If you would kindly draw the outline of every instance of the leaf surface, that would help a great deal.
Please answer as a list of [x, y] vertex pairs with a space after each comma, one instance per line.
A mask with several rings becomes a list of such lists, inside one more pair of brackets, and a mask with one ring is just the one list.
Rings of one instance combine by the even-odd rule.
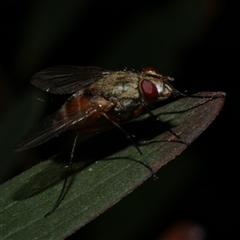
[[[121, 134], [118, 130], [112, 129], [88, 140], [77, 147], [73, 173], [69, 178], [67, 190], [64, 198], [60, 205], [48, 218], [43, 217], [53, 206], [61, 190], [66, 170], [56, 159], [43, 162], [37, 165], [5, 183], [0, 186], [0, 223], [1, 221], [0, 232], [1, 239], [61, 239], [70, 235], [105, 211], [124, 197], [152, 175], [143, 163], [141, 158], [136, 150]], [[220, 92], [202, 92], [195, 95], [203, 97], [185, 97], [152, 111], [160, 121], [155, 121], [147, 115], [143, 116], [123, 127], [132, 134], [136, 134], [136, 141], [145, 142], [139, 146], [155, 172], [178, 155], [206, 129], [219, 113], [224, 103], [226, 93]]]

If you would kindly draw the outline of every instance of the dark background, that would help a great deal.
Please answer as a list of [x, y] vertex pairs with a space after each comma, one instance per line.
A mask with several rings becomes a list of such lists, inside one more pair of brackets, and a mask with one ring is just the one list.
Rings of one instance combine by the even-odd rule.
[[[50, 111], [56, 100], [30, 85], [29, 80], [34, 73], [44, 68], [56, 65], [91, 65], [113, 70], [132, 68], [139, 70], [147, 66], [155, 67], [161, 74], [175, 77], [174, 88], [191, 93], [201, 91], [223, 91], [228, 93], [224, 108], [209, 128], [181, 155], [158, 172], [159, 180], [154, 182], [150, 179], [126, 198], [69, 238], [78, 237], [82, 239], [155, 239], [170, 227], [177, 223], [187, 223], [191, 226], [199, 226], [206, 239], [236, 239], [239, 235], [240, 224], [239, 219], [240, 210], [238, 153], [237, 148], [239, 141], [239, 65], [239, 8], [228, 1], [170, 1], [146, 1], [116, 1], [112, 3], [104, 1], [24, 1], [0, 3], [0, 120], [1, 128], [0, 137], [1, 183], [38, 162], [42, 158], [33, 150], [21, 153], [11, 152], [20, 137]], [[155, 212], [148, 211], [148, 206], [156, 205]], [[39, 97], [46, 102], [38, 101]]]

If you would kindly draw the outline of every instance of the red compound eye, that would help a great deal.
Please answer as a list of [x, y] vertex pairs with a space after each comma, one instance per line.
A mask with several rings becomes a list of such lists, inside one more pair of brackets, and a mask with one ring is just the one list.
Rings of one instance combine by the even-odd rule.
[[151, 82], [147, 80], [142, 80], [141, 83], [141, 87], [143, 94], [146, 98], [153, 99], [159, 98], [158, 97], [158, 91], [156, 85]]

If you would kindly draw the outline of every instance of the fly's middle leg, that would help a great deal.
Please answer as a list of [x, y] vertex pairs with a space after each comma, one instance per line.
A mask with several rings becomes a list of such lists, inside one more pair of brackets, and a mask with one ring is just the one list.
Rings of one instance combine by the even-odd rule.
[[125, 131], [118, 123], [110, 118], [106, 113], [103, 112], [101, 113], [103, 117], [104, 117], [120, 130], [131, 142], [136, 149], [138, 151], [142, 158], [146, 166], [149, 170], [154, 179], [157, 179], [157, 177], [154, 172], [148, 161], [143, 153], [139, 147], [133, 139], [130, 134]]

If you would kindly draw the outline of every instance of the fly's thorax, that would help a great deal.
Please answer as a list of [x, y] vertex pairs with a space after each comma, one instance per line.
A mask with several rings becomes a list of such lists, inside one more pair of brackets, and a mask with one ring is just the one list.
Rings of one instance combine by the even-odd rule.
[[116, 71], [118, 72], [113, 72], [110, 74], [92, 84], [89, 88], [89, 89], [92, 93], [93, 94], [101, 94], [104, 98], [108, 99], [115, 98], [120, 100], [123, 99], [129, 99], [127, 98], [136, 99], [140, 99], [139, 89], [138, 88], [139, 78], [139, 74], [133, 72], [123, 71]]
[[140, 102], [130, 98], [125, 98], [127, 99], [116, 100], [118, 99], [112, 99], [115, 105], [112, 111], [118, 118], [124, 121], [130, 118], [132, 115], [136, 106], [138, 106], [139, 103]]
[[137, 105], [140, 101], [141, 96], [139, 90], [139, 80], [140, 82], [139, 74], [133, 72], [125, 71], [120, 71], [116, 72], [113, 72], [107, 76], [92, 84], [89, 89], [93, 94], [99, 94], [110, 102], [114, 103], [114, 106], [111, 111], [114, 114], [121, 120], [125, 120], [129, 118]]

